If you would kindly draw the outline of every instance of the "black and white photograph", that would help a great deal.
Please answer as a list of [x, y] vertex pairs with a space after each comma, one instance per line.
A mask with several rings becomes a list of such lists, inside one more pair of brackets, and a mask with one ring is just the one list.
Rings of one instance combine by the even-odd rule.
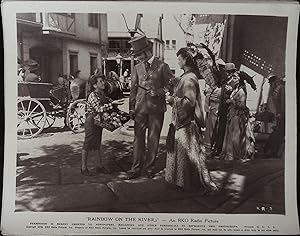
[[[253, 4], [248, 7], [243, 4], [238, 5], [242, 10], [230, 10], [226, 4], [190, 5], [189, 9], [185, 3], [169, 4], [152, 3], [129, 2], [127, 6], [111, 2], [64, 3], [61, 8], [49, 3], [33, 5], [24, 4], [24, 10], [8, 6], [3, 17], [9, 18], [4, 25], [4, 39], [8, 46], [9, 35], [16, 35], [7, 48], [5, 56], [17, 64], [9, 66], [11, 76], [5, 78], [6, 115], [6, 137], [4, 174], [6, 178], [4, 196], [9, 206], [1, 212], [9, 216], [6, 221], [7, 230], [15, 216], [24, 221], [15, 233], [39, 233], [50, 233], [95, 234], [99, 226], [111, 233], [138, 233], [183, 232], [187, 233], [230, 232], [267, 233], [294, 232], [298, 230], [292, 219], [289, 229], [287, 223], [297, 209], [295, 200], [296, 146], [296, 90], [295, 55], [292, 49], [298, 12], [291, 17], [287, 8], [274, 6], [268, 14], [267, 4], [256, 12]], [[233, 219], [241, 219], [241, 224]]]
[[285, 214], [284, 183], [285, 113], [285, 69], [287, 18], [264, 16], [143, 13], [125, 14], [119, 13], [17, 13], [18, 63], [17, 161], [16, 176], [17, 185], [16, 211], [151, 212], [194, 213]]

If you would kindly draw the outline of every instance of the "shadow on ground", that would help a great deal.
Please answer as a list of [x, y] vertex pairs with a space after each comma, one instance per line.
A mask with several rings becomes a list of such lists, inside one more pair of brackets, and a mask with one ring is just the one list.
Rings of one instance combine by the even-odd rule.
[[[28, 158], [29, 153], [17, 153], [18, 160], [17, 177], [17, 186], [30, 183], [38, 185], [41, 184], [61, 184], [63, 181], [62, 171], [66, 170], [70, 170], [70, 174], [77, 179], [80, 178], [82, 181], [86, 178], [80, 174], [82, 142], [73, 142], [68, 145], [63, 145], [57, 144], [49, 146], [47, 145], [42, 145], [41, 148], [43, 155], [39, 157], [32, 158]], [[101, 153], [104, 165], [109, 171], [116, 175], [121, 172], [125, 172], [129, 170], [132, 164], [132, 143], [127, 141], [119, 141], [109, 140], [102, 143], [101, 148]], [[165, 168], [166, 151], [162, 144], [160, 147], [156, 164], [156, 172], [158, 172]], [[88, 158], [88, 165], [90, 169], [93, 169], [96, 165], [98, 161], [93, 151]], [[103, 183], [110, 181], [107, 177]], [[57, 177], [51, 177], [51, 175]]]
[[[213, 180], [219, 187], [219, 192], [213, 195], [204, 196], [200, 193], [186, 193], [179, 189], [169, 189], [164, 180], [164, 171], [166, 159], [166, 152], [164, 144], [160, 145], [155, 172], [159, 172], [158, 179], [150, 180], [146, 178], [142, 178], [132, 181], [125, 180], [126, 172], [130, 169], [132, 162], [132, 142], [123, 140], [104, 140], [101, 149], [104, 164], [111, 173], [107, 175], [103, 174], [96, 174], [90, 177], [82, 176], [80, 172], [82, 141], [73, 142], [68, 145], [41, 145], [43, 155], [33, 158], [27, 153], [21, 152], [17, 154], [19, 159], [17, 169], [17, 188], [16, 211], [91, 211], [102, 212], [106, 211], [123, 212], [148, 212], [207, 213], [211, 212], [218, 213], [258, 213], [255, 206], [260, 202], [271, 202], [276, 198], [277, 210], [269, 213], [283, 214], [284, 210], [284, 190], [284, 186], [281, 180], [284, 167], [284, 160], [254, 160], [243, 162], [232, 161], [208, 160], [207, 165]], [[92, 172], [97, 162], [97, 158], [93, 153], [89, 156], [88, 164]], [[264, 186], [270, 183], [275, 179], [277, 182], [266, 189]], [[252, 198], [251, 202], [247, 201]]]

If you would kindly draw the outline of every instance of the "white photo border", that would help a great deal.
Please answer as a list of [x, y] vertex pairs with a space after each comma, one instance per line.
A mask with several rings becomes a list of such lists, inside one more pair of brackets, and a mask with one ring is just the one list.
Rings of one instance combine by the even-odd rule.
[[[15, 77], [17, 69], [16, 65], [17, 51], [17, 32], [16, 13], [29, 12], [61, 12], [86, 13], [133, 12], [155, 12], [159, 9], [163, 13], [223, 14], [242, 15], [256, 15], [288, 17], [286, 59], [286, 107], [286, 134], [285, 157], [285, 201], [286, 215], [280, 215], [220, 214], [198, 214], [201, 219], [205, 217], [218, 220], [224, 225], [233, 223], [237, 225], [254, 222], [263, 225], [275, 225], [279, 230], [278, 234], [294, 234], [299, 233], [297, 210], [296, 159], [297, 144], [296, 83], [296, 62], [297, 32], [299, 8], [297, 4], [289, 4], [276, 2], [258, 3], [214, 3], [192, 2], [171, 2], [111, 1], [81, 1], [5, 1], [2, 5], [2, 14], [4, 46], [4, 52], [5, 118], [5, 144], [4, 157], [2, 215], [2, 232], [12, 234], [33, 234], [37, 232], [24, 227], [31, 221], [36, 222], [42, 221], [53, 222], [60, 220], [70, 223], [75, 222], [86, 222], [86, 218], [90, 216], [129, 216], [149, 216], [161, 219], [169, 219], [170, 215], [175, 217], [182, 216], [189, 218], [190, 214], [140, 213], [100, 213], [34, 212], [15, 212], [16, 178], [16, 154], [17, 148], [16, 125], [16, 111], [17, 85]], [[70, 232], [52, 229], [51, 234], [94, 234], [93, 232], [87, 231]], [[136, 234], [142, 232], [130, 231], [122, 231], [108, 232], [116, 234]], [[44, 230], [37, 231], [39, 235], [51, 233]], [[147, 234], [157, 234], [160, 232], [147, 232]], [[193, 232], [197, 234], [202, 232]]]

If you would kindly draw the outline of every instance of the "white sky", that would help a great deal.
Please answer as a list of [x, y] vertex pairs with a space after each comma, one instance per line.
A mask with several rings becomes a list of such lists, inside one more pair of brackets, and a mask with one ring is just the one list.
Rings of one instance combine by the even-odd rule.
[[[141, 22], [141, 28], [146, 34], [146, 36], [152, 38], [152, 37], [156, 37], [158, 32], [158, 26], [160, 13], [154, 14], [155, 13], [148, 14], [150, 13], [143, 13], [143, 16]], [[119, 13], [113, 12], [109, 13], [107, 17], [108, 23], [108, 32], [120, 32], [127, 33], [128, 35], [126, 25], [122, 16], [122, 12]], [[130, 12], [124, 12], [125, 18], [127, 22], [129, 28], [133, 28], [135, 26], [135, 22], [136, 16], [138, 12], [134, 13]]]

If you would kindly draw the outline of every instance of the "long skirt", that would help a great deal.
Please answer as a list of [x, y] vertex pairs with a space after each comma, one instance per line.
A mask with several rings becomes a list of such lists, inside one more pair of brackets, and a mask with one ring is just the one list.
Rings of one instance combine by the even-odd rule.
[[219, 114], [218, 121], [217, 134], [215, 142], [213, 145], [214, 145], [214, 148], [217, 154], [221, 154], [223, 145], [225, 133], [226, 132], [227, 118], [227, 114]]
[[194, 121], [192, 123], [180, 129], [175, 132], [175, 140], [174, 151], [167, 152], [166, 168], [166, 173], [165, 178], [167, 182], [174, 184], [182, 188], [187, 191], [197, 191], [202, 188], [207, 189], [210, 187], [210, 181], [211, 183], [209, 172], [206, 166], [205, 160], [203, 140], [202, 136], [200, 135], [198, 127]]
[[247, 142], [246, 141], [246, 124], [243, 120], [239, 115], [235, 115], [228, 119], [222, 150], [221, 157], [221, 158], [225, 160], [235, 160], [244, 159], [246, 156], [247, 147], [246, 146]]
[[205, 124], [206, 122], [204, 137], [204, 142], [206, 154], [210, 154], [211, 150], [212, 141], [212, 137], [215, 126], [216, 125], [217, 117], [216, 111], [212, 110], [208, 112], [207, 111], [206, 119]]

